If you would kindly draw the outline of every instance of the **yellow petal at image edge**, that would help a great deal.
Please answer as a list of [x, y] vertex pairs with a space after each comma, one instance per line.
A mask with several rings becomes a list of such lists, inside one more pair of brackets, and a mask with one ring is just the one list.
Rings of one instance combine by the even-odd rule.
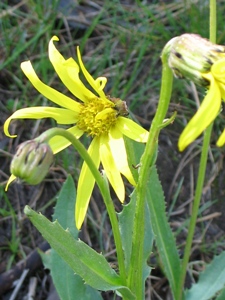
[[44, 96], [56, 104], [62, 107], [69, 109], [73, 111], [79, 112], [81, 108], [81, 105], [77, 102], [69, 97], [68, 97], [54, 89], [43, 83], [38, 77], [32, 66], [31, 62], [29, 61], [24, 61], [26, 62], [21, 63], [21, 68], [24, 73], [35, 88]]
[[225, 142], [225, 129], [220, 136], [216, 144], [219, 148], [220, 147], [224, 146]]
[[220, 82], [221, 83], [225, 84], [225, 58], [221, 59], [220, 59], [213, 64], [211, 68], [211, 72], [216, 81]]
[[[87, 210], [95, 182], [95, 179], [86, 163], [84, 162], [82, 166], [78, 182], [77, 193], [76, 203], [75, 214], [76, 228], [80, 229], [82, 225], [87, 212]], [[98, 168], [100, 163], [99, 146], [99, 142], [100, 142], [99, 138], [94, 138], [91, 143], [89, 147], [88, 152], [97, 168]]]
[[210, 77], [211, 81], [210, 87], [209, 90], [200, 107], [196, 113], [189, 122], [183, 131], [179, 139], [178, 143], [178, 147], [181, 152], [200, 135], [211, 123], [216, 117], [220, 109], [221, 103], [221, 95], [220, 90], [218, 85], [215, 81], [213, 77]]

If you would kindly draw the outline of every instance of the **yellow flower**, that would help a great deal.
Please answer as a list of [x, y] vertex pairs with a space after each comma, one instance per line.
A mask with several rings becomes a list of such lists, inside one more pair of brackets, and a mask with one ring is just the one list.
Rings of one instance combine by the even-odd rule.
[[[147, 142], [148, 132], [132, 120], [126, 118], [127, 112], [125, 103], [119, 99], [107, 97], [103, 90], [107, 81], [106, 77], [101, 77], [94, 79], [87, 71], [82, 61], [79, 49], [77, 47], [77, 54], [79, 65], [71, 58], [65, 60], [55, 47], [53, 42], [60, 40], [55, 36], [49, 41], [49, 58], [54, 68], [61, 80], [71, 93], [82, 102], [78, 102], [43, 83], [38, 77], [34, 70], [30, 61], [25, 61], [20, 65], [24, 73], [33, 85], [40, 93], [53, 102], [62, 108], [50, 107], [32, 107], [21, 109], [12, 114], [6, 121], [4, 125], [4, 131], [7, 136], [12, 137], [16, 137], [16, 135], [10, 135], [8, 128], [12, 119], [23, 119], [27, 118], [32, 119], [51, 118], [55, 119], [58, 124], [65, 124], [72, 125], [68, 130], [78, 139], [85, 133], [93, 138], [88, 150], [97, 168], [102, 164], [108, 179], [116, 193], [120, 201], [123, 202], [125, 197], [125, 189], [121, 174], [125, 176], [132, 185], [136, 185], [129, 167], [127, 157], [123, 136], [126, 136], [138, 142]], [[84, 161], [80, 174], [78, 183], [76, 205], [76, 223], [78, 228], [80, 228], [84, 219], [95, 182], [95, 179]], [[50, 140], [49, 144], [53, 152], [56, 153], [66, 148], [70, 144], [66, 139], [56, 136]], [[95, 93], [86, 88], [79, 77], [80, 68], [87, 81]], [[12, 173], [8, 183], [10, 183], [16, 178]]]
[[[220, 59], [213, 64], [209, 73], [202, 74], [202, 77], [208, 81], [209, 83], [208, 91], [200, 107], [196, 113], [189, 122], [182, 133], [179, 139], [178, 146], [180, 151], [182, 151], [200, 135], [213, 121], [217, 116], [220, 110], [222, 100], [225, 100], [225, 59]], [[217, 141], [217, 146], [222, 147], [225, 142], [225, 130]]]

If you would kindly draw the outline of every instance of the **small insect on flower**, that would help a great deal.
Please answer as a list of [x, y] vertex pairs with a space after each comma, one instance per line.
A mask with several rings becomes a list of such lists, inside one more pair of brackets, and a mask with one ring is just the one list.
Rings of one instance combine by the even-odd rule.
[[115, 106], [114, 108], [118, 113], [117, 112], [117, 116], [123, 116], [125, 117], [129, 115], [128, 109], [125, 101], [122, 101], [122, 100], [118, 98], [108, 97], [110, 101], [111, 100], [114, 104], [115, 102]]

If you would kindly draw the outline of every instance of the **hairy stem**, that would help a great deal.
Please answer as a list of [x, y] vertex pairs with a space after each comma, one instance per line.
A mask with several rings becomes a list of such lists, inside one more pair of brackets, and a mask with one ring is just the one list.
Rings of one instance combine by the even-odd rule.
[[149, 136], [145, 149], [144, 153], [141, 159], [141, 165], [140, 169], [139, 178], [136, 190], [137, 196], [135, 216], [134, 223], [134, 229], [132, 239], [132, 243], [131, 262], [128, 277], [128, 285], [135, 295], [139, 300], [144, 299], [144, 285], [142, 273], [143, 263], [144, 235], [144, 227], [145, 229], [144, 217], [145, 203], [146, 189], [145, 189], [151, 168], [155, 161], [158, 140], [158, 136], [168, 109], [172, 88], [173, 77], [172, 72], [167, 63], [167, 53], [165, 50], [162, 55], [163, 70], [160, 97], [158, 107], [150, 129]]

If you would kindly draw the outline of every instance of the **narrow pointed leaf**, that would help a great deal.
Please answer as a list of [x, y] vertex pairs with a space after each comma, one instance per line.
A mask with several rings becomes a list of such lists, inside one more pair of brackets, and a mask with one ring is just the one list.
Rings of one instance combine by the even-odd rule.
[[176, 294], [176, 289], [180, 273], [180, 262], [174, 236], [168, 222], [165, 207], [165, 201], [163, 192], [161, 184], [158, 177], [157, 171], [155, 166], [153, 166], [151, 172], [148, 182], [147, 197], [147, 201], [149, 208], [152, 227], [155, 237], [157, 248], [164, 268], [163, 272], [164, 271], [170, 283], [171, 288], [174, 295]]

